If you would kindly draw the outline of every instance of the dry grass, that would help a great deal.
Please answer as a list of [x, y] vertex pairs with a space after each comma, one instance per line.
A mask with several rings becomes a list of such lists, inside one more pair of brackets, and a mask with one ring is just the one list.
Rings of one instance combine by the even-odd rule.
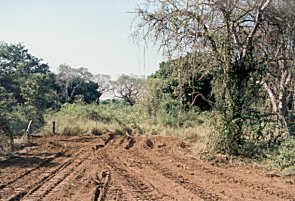
[[[90, 105], [88, 106], [70, 105], [63, 109], [59, 112], [46, 115], [46, 124], [43, 130], [46, 133], [52, 133], [52, 122], [55, 121], [56, 125], [56, 133], [62, 135], [79, 135], [85, 133], [100, 135], [107, 132], [111, 132], [121, 134], [143, 134], [167, 136], [171, 136], [186, 142], [193, 144], [193, 149], [196, 154], [207, 152], [210, 142], [210, 137], [214, 129], [212, 127], [211, 119], [208, 114], [199, 114], [193, 118], [198, 118], [195, 123], [190, 119], [188, 120], [189, 124], [183, 123], [187, 126], [174, 126], [177, 124], [172, 124], [172, 126], [164, 125], [163, 119], [165, 123], [165, 115], [158, 117], [160, 120], [150, 117], [142, 111], [134, 107], [128, 107], [126, 106], [119, 109], [113, 106], [108, 107], [104, 106], [103, 107]], [[169, 122], [175, 120], [169, 116]], [[93, 118], [96, 114], [100, 118]]]

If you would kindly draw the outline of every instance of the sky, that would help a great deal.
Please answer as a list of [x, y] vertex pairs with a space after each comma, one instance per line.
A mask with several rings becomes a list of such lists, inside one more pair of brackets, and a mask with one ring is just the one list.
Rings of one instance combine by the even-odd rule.
[[[44, 62], [48, 63], [52, 71], [57, 72], [57, 67], [61, 64], [65, 63], [75, 68], [83, 67], [88, 68], [91, 73], [96, 74], [108, 74], [115, 78], [122, 74], [148, 75], [154, 72], [158, 69], [159, 64], [163, 59], [157, 47], [150, 43], [145, 47], [143, 41], [139, 44], [134, 42], [131, 37], [132, 30], [131, 25], [136, 14], [129, 13], [135, 11], [136, 5], [140, 4], [145, 0], [0, 0], [0, 40], [9, 43], [23, 43], [32, 55], [43, 59]], [[144, 48], [145, 50], [145, 60], [144, 57]]]

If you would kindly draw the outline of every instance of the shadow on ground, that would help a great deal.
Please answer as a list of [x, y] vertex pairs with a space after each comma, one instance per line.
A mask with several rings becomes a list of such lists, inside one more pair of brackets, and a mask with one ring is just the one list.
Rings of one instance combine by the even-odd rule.
[[[60, 164], [52, 162], [49, 161], [48, 158], [44, 158], [36, 156], [32, 156], [24, 154], [23, 155], [17, 156], [13, 156], [6, 160], [0, 162], [0, 169], [2, 169], [12, 167], [21, 167], [25, 168], [39, 166], [37, 165], [43, 164], [42, 166], [48, 167], [52, 167], [60, 165]], [[68, 157], [62, 152], [60, 152], [56, 155], [59, 157]]]

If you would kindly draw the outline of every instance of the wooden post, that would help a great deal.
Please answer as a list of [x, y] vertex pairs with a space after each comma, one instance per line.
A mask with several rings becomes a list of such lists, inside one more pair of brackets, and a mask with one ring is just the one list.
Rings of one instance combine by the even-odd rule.
[[55, 121], [51, 122], [53, 123], [52, 130], [53, 135], [57, 134], [56, 133], [56, 129], [55, 131], [56, 127]]
[[27, 140], [30, 140], [31, 126], [32, 120], [30, 120], [27, 127], [25, 134]]

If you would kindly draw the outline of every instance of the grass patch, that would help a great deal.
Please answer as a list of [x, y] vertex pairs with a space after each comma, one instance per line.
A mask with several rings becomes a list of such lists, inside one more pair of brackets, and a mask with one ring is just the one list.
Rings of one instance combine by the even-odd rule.
[[96, 135], [100, 135], [109, 131], [122, 134], [144, 134], [172, 136], [185, 141], [196, 143], [200, 141], [209, 141], [205, 140], [211, 131], [208, 127], [208, 114], [204, 113], [200, 114], [196, 112], [192, 112], [177, 114], [169, 114], [161, 111], [157, 116], [150, 116], [146, 110], [142, 106], [138, 105], [130, 106], [118, 103], [113, 104], [109, 104], [104, 104], [98, 105], [94, 104], [90, 105], [66, 104], [62, 106], [59, 112], [49, 111], [45, 116], [46, 124], [43, 130], [47, 133], [52, 133], [52, 122], [56, 122], [56, 133], [63, 135], [78, 135], [82, 133], [90, 133]]

